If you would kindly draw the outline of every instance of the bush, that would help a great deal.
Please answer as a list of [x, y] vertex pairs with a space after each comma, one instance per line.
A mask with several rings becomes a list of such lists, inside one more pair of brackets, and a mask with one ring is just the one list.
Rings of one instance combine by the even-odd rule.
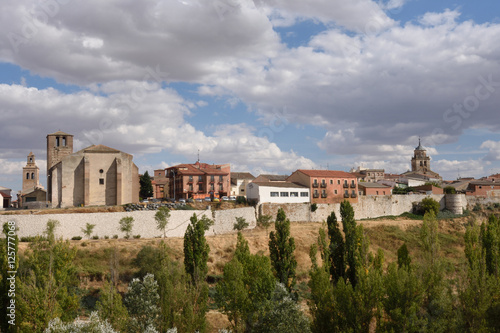
[[248, 227], [249, 225], [249, 224], [244, 217], [236, 217], [236, 223], [234, 223], [233, 228], [233, 230], [237, 230], [240, 231]]
[[440, 210], [440, 203], [435, 200], [429, 197], [427, 197], [422, 200], [420, 204], [420, 212], [418, 212], [422, 215], [426, 215], [424, 214], [431, 211], [434, 212], [434, 217], [435, 215], [436, 217]]
[[456, 190], [455, 188], [451, 186], [448, 186], [444, 188], [444, 193], [447, 194], [456, 194]]
[[75, 236], [70, 239], [72, 240], [81, 240], [82, 238], [82, 236]]
[[118, 239], [118, 235], [113, 235], [112, 239], [113, 238], [114, 239]]
[[317, 205], [318, 204], [315, 203], [311, 204], [310, 208], [311, 212], [315, 212], [317, 209]]
[[91, 237], [91, 239], [96, 240], [100, 239], [99, 238], [99, 236], [97, 235], [95, 235]]
[[134, 235], [133, 237], [134, 239], [138, 239], [142, 237], [141, 236], [139, 233], [138, 235]]
[[236, 203], [239, 204], [246, 204], [247, 202], [246, 198], [243, 196], [238, 196], [236, 199]]

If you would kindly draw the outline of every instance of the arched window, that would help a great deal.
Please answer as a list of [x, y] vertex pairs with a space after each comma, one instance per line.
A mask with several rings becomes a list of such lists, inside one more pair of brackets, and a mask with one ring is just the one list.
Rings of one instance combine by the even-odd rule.
[[420, 166], [423, 166], [423, 162], [421, 160], [420, 162]]
[[29, 173], [26, 174], [26, 179], [29, 179]]
[[62, 146], [66, 146], [66, 137], [63, 137], [62, 140]]
[[34, 179], [34, 173], [31, 173], [31, 179]]

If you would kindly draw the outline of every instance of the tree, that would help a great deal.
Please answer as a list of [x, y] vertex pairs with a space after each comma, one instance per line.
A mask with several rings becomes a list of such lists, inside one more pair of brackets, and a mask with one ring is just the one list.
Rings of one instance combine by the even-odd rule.
[[120, 227], [119, 226], [120, 231], [121, 231], [126, 233], [125, 238], [128, 239], [129, 239], [132, 232], [133, 225], [134, 221], [134, 218], [131, 216], [126, 216], [128, 217], [124, 217], [119, 221]]
[[16, 292], [19, 318], [19, 327], [21, 331], [39, 332], [45, 328], [50, 320], [59, 317], [65, 322], [73, 319], [79, 306], [79, 300], [76, 293], [79, 283], [76, 268], [73, 262], [76, 255], [76, 248], [71, 248], [68, 241], [56, 240], [55, 235], [55, 229], [59, 223], [55, 220], [49, 220], [45, 231], [46, 237], [37, 237], [29, 246], [22, 272], [18, 272], [19, 281]]
[[294, 238], [290, 236], [290, 221], [286, 217], [284, 210], [280, 208], [277, 214], [277, 217], [275, 223], [275, 232], [270, 233], [269, 247], [271, 262], [276, 276], [279, 282], [283, 283], [290, 292], [295, 284], [295, 273], [297, 265], [297, 262], [294, 255], [295, 245]]
[[257, 225], [261, 227], [265, 228], [267, 234], [268, 229], [273, 222], [272, 220], [272, 216], [270, 215], [261, 215], [257, 220]]
[[130, 315], [129, 328], [132, 332], [143, 332], [149, 327], [157, 328], [159, 326], [160, 312], [159, 302], [160, 298], [158, 291], [158, 285], [152, 274], [147, 274], [142, 281], [139, 279], [134, 279], [130, 282], [128, 290], [125, 296], [124, 302]]
[[411, 260], [407, 246], [405, 241], [405, 243], [399, 248], [398, 247], [397, 256], [398, 256], [397, 260], [398, 268], [404, 268], [409, 269], [411, 264]]
[[228, 315], [228, 319], [232, 322], [233, 329], [237, 332], [251, 331], [258, 321], [260, 306], [265, 302], [270, 300], [274, 289], [276, 280], [273, 273], [271, 263], [268, 257], [260, 255], [252, 255], [249, 250], [248, 243], [239, 231], [235, 254], [232, 260], [224, 266], [224, 271], [223, 280], [217, 284], [215, 300], [221, 311]]
[[109, 322], [100, 318], [98, 312], [92, 312], [87, 322], [78, 322], [66, 323], [62, 322], [60, 318], [53, 319], [49, 322], [48, 327], [44, 331], [44, 333], [117, 333], [110, 324]]
[[160, 230], [163, 230], [163, 238], [166, 238], [166, 229], [168, 222], [169, 217], [170, 219], [170, 210], [169, 208], [165, 206], [161, 206], [158, 210], [155, 215], [155, 219], [157, 224], [157, 228]]
[[452, 186], [447, 186], [443, 189], [445, 194], [456, 194], [457, 192], [456, 193], [456, 188], [455, 188]]
[[90, 239], [94, 229], [95, 225], [96, 224], [93, 224], [87, 223], [85, 228], [83, 228], [81, 229], [85, 236], [87, 236], [88, 239]]
[[345, 238], [345, 256], [347, 265], [346, 276], [354, 288], [356, 285], [356, 276], [357, 271], [356, 254], [358, 247], [358, 241], [356, 233], [356, 222], [354, 218], [354, 211], [350, 203], [346, 200], [341, 203], [340, 210]]
[[434, 214], [434, 216], [437, 216], [439, 212], [440, 208], [440, 204], [435, 199], [428, 197], [426, 198], [424, 198], [421, 202], [422, 214], [425, 215], [425, 213], [432, 211]]
[[140, 176], [140, 192], [139, 196], [143, 199], [147, 199], [153, 195], [153, 190], [151, 178], [149, 175], [148, 171], [144, 171], [146, 172], [144, 174]]
[[122, 298], [120, 294], [112, 282], [105, 282], [103, 287], [100, 292], [98, 301], [96, 303], [96, 308], [101, 318], [108, 321], [113, 327], [115, 329], [121, 332], [126, 330], [127, 326], [128, 318], [128, 314], [127, 309], [122, 302]]
[[236, 230], [241, 231], [249, 226], [249, 224], [244, 217], [236, 217], [236, 223], [234, 223], [233, 228], [233, 230]]
[[335, 213], [333, 210], [329, 217], [327, 218], [328, 234], [330, 242], [329, 247], [330, 274], [335, 284], [340, 278], [345, 278], [345, 245], [344, 240], [339, 227]]
[[205, 237], [206, 226], [208, 218], [198, 220], [196, 214], [194, 214], [190, 219], [191, 224], [187, 228], [184, 237], [184, 263], [185, 269], [194, 284], [204, 280], [208, 271], [207, 262], [210, 249]]

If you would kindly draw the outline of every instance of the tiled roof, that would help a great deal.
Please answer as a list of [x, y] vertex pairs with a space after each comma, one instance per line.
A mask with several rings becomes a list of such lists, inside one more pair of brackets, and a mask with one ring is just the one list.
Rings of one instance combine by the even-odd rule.
[[310, 177], [314, 177], [335, 178], [356, 178], [356, 176], [350, 173], [342, 171], [326, 170], [309, 170], [299, 169], [297, 171], [302, 173]]
[[119, 153], [120, 151], [101, 144], [97, 145], [93, 145], [86, 148], [84, 148], [84, 152], [98, 152], [115, 153]]
[[0, 195], [3, 197], [7, 198], [11, 198], [12, 197], [2, 192], [0, 192]]
[[249, 184], [256, 184], [259, 186], [271, 187], [288, 188], [295, 188], [308, 189], [308, 187], [298, 184], [290, 182], [253, 182]]
[[[200, 168], [195, 167], [195, 165], [191, 164], [181, 164], [171, 167], [177, 169], [178, 175], [206, 175], [204, 174], [213, 175], [227, 175], [230, 173], [226, 171], [224, 171], [213, 166], [205, 163], [200, 163]], [[172, 168], [167, 168], [170, 169]]]
[[270, 180], [268, 181], [287, 181], [285, 180], [289, 177], [287, 175], [283, 175], [267, 174], [261, 174], [260, 176], [264, 177], [268, 179]]
[[251, 180], [256, 178], [251, 174], [252, 173], [247, 172], [231, 172], [231, 179], [235, 178], [236, 179]]
[[389, 188], [391, 187], [383, 184], [370, 182], [361, 182], [357, 184], [359, 187], [372, 188]]

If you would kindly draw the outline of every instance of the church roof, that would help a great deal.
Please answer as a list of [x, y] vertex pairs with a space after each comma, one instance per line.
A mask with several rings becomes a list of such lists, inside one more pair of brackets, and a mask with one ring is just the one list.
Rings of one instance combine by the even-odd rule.
[[425, 150], [421, 144], [421, 141], [419, 137], [419, 144], [417, 148], [416, 146], [416, 150]]
[[101, 144], [97, 145], [93, 145], [83, 149], [84, 152], [106, 153], [119, 153], [120, 151]]
[[70, 134], [60, 131], [57, 131], [57, 132], [50, 134], [47, 135], [63, 135], [68, 136], [72, 136], [74, 135]]

